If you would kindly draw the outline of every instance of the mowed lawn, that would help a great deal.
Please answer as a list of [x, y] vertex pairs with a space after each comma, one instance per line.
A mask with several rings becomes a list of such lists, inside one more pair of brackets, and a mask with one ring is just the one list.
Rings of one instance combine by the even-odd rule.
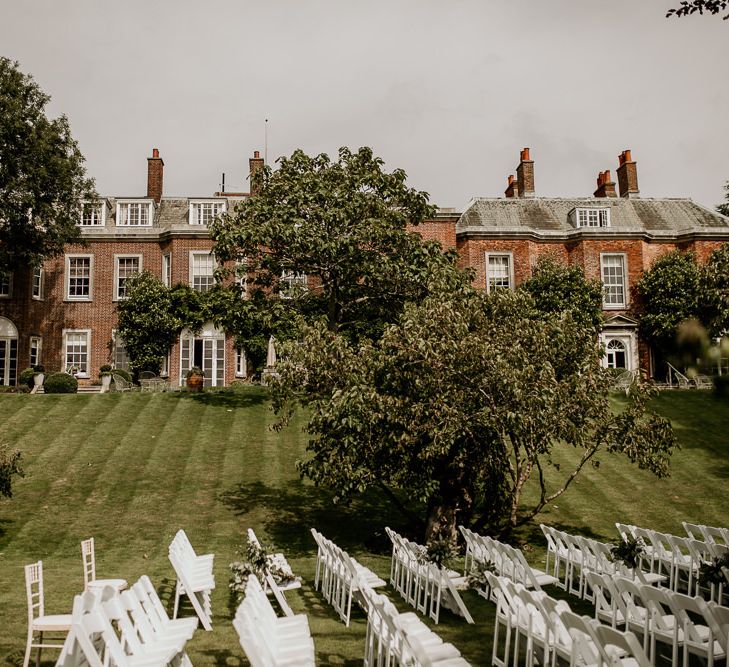
[[[214, 632], [198, 631], [187, 649], [194, 665], [247, 665], [231, 625], [233, 608], [228, 595], [229, 564], [245, 540], [245, 528], [253, 527], [261, 539], [285, 552], [295, 571], [304, 577], [303, 589], [288, 594], [293, 609], [309, 615], [320, 665], [361, 665], [366, 622], [361, 610], [355, 611], [351, 627], [346, 629], [313, 588], [315, 548], [308, 529], [313, 525], [386, 579], [389, 571], [389, 547], [383, 527], [405, 528], [401, 518], [379, 494], [369, 494], [347, 507], [333, 505], [327, 492], [300, 481], [293, 463], [306, 454], [302, 420], [277, 433], [269, 428], [274, 421], [262, 389], [251, 388], [235, 394], [0, 395], [0, 440], [22, 449], [27, 477], [16, 480], [14, 499], [0, 501], [0, 664], [21, 665], [28, 626], [22, 565], [42, 558], [44, 566], [47, 613], [65, 613], [83, 584], [79, 541], [95, 536], [98, 577], [124, 577], [131, 582], [146, 572], [170, 606], [174, 580], [166, 549], [177, 528], [184, 527], [198, 552], [215, 552]], [[729, 403], [700, 392], [666, 392], [655, 402], [660, 412], [673, 420], [682, 448], [674, 457], [671, 479], [659, 480], [615, 457], [603, 455], [599, 469], [588, 468], [575, 485], [542, 514], [541, 520], [577, 532], [610, 541], [616, 539], [615, 520], [681, 533], [681, 520], [722, 525], [729, 524]], [[490, 663], [493, 607], [469, 591], [464, 597], [478, 623], [473, 627], [445, 612], [437, 631], [476, 666]], [[537, 524], [517, 533], [530, 558], [539, 563], [544, 548]], [[560, 452], [556, 458], [565, 465], [576, 458], [574, 452]], [[46, 651], [43, 663], [54, 662], [58, 652]]]

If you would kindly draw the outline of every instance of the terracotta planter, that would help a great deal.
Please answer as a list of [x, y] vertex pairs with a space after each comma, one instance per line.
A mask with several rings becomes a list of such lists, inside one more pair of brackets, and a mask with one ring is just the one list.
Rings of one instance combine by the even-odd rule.
[[193, 375], [187, 378], [186, 383], [188, 390], [192, 392], [201, 392], [203, 388], [204, 382], [204, 377], [200, 375]]

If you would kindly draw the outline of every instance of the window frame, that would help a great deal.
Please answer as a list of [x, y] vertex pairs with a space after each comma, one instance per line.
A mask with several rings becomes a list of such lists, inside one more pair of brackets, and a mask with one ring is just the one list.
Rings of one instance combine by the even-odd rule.
[[[94, 255], [86, 253], [71, 253], [64, 256], [64, 301], [75, 302], [89, 302], [93, 300], [94, 268]], [[70, 264], [72, 259], [89, 259], [89, 280], [88, 295], [80, 296], [71, 296], [69, 291], [70, 287]]]
[[[603, 292], [602, 307], [606, 310], [623, 310], [629, 307], [628, 259], [626, 252], [605, 252], [600, 254], [600, 279], [603, 286]], [[613, 285], [606, 284], [605, 277], [606, 259], [618, 257], [621, 259], [622, 273], [622, 280], [623, 298], [621, 303], [608, 303], [606, 299], [608, 295], [608, 288]]]
[[[0, 286], [7, 283], [7, 292], [0, 291], [0, 299], [8, 299], [12, 298], [13, 294], [13, 271], [0, 271]], [[3, 282], [3, 278], [7, 277], [7, 282]]]
[[494, 286], [493, 289], [508, 289], [513, 290], [515, 287], [513, 253], [512, 251], [485, 251], [484, 267], [485, 283], [486, 292], [490, 293], [492, 289], [489, 278], [489, 264], [491, 258], [501, 258], [506, 257], [508, 260], [508, 273], [509, 285], [506, 287], [498, 287]]
[[[294, 299], [294, 294], [292, 293], [294, 289], [300, 287], [299, 294], [303, 294], [309, 291], [308, 280], [308, 275], [304, 273], [299, 273], [289, 269], [283, 269], [279, 281], [279, 298], [286, 299]], [[289, 286], [284, 289], [280, 287], [282, 283], [286, 283]]]
[[[154, 223], [154, 209], [153, 200], [142, 198], [136, 199], [123, 199], [117, 200], [115, 226], [118, 227], [130, 227], [134, 228], [145, 227], [152, 227]], [[147, 205], [147, 224], [136, 224], [122, 223], [122, 207], [128, 207], [131, 205]], [[127, 212], [127, 220], [129, 219]]]
[[173, 253], [169, 252], [162, 255], [162, 280], [163, 284], [167, 287], [171, 287], [172, 281], [172, 254]]
[[247, 378], [247, 356], [244, 349], [241, 347], [235, 347], [235, 378]]
[[[39, 301], [44, 299], [44, 294], [45, 272], [43, 265], [42, 264], [33, 269], [33, 273], [31, 275], [31, 298]], [[40, 273], [37, 284], [36, 283], [36, 274]], [[38, 289], [36, 294], [36, 284]]]
[[[209, 222], [227, 211], [227, 200], [220, 198], [210, 198], [206, 199], [193, 199], [189, 200], [188, 220], [190, 225], [207, 228]], [[219, 206], [220, 210], [206, 222], [200, 221], [200, 215], [196, 216], [194, 212], [195, 207], [201, 207], [206, 204]], [[195, 220], [197, 216], [197, 222]]]
[[[30, 367], [40, 364], [42, 360], [42, 336], [30, 336], [29, 341], [29, 353]], [[33, 351], [35, 348], [35, 361], [33, 358]]]
[[91, 374], [92, 346], [91, 348], [92, 334], [92, 329], [63, 329], [62, 336], [63, 343], [62, 354], [62, 368], [64, 371], [74, 364], [68, 362], [68, 334], [85, 334], [86, 338], [86, 371], [82, 373], [80, 365], [77, 377], [84, 378], [90, 378]]
[[[214, 273], [217, 262], [212, 250], [207, 251], [203, 250], [193, 250], [189, 252], [189, 284], [193, 290], [203, 293], [211, 290], [215, 285], [215, 280]], [[196, 275], [195, 272], [195, 258], [201, 256], [211, 257], [213, 264], [213, 271], [210, 275], [212, 278], [212, 284], [206, 290], [201, 290], [196, 288], [194, 283]], [[207, 276], [208, 274], [198, 274], [201, 276]]]
[[[572, 212], [573, 223], [575, 228], [580, 229], [605, 229], [611, 227], [611, 211], [610, 207], [602, 206], [585, 206], [583, 207], [575, 207]], [[590, 224], [589, 218], [591, 213], [595, 213], [597, 220], [597, 225]], [[587, 224], [581, 224], [581, 219], [584, 215]]]
[[[78, 226], [86, 228], [102, 227], [106, 225], [106, 202], [104, 201], [95, 202], [90, 200], [86, 200], [82, 202], [82, 208]], [[100, 221], [93, 224], [84, 224], [84, 220], [85, 210], [87, 206], [92, 206], [94, 205], [98, 206], [100, 213]]]
[[[120, 253], [113, 255], [114, 261], [114, 272], [113, 301], [118, 301], [126, 299], [127, 295], [120, 295], [119, 290], [119, 260], [124, 259], [138, 259], [138, 269], [137, 273], [132, 275], [137, 275], [143, 271], [143, 255], [140, 253]], [[131, 276], [125, 276], [126, 280]]]

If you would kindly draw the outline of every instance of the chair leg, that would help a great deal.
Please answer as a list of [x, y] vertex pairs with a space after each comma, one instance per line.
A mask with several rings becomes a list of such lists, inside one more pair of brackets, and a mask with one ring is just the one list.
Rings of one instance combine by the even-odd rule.
[[30, 656], [32, 648], [32, 643], [33, 633], [31, 628], [29, 630], [26, 649], [24, 658], [23, 667], [28, 667], [30, 659]]
[[41, 646], [43, 642], [43, 634], [41, 631], [39, 634], [39, 645], [37, 650], [36, 663], [36, 667], [40, 667], [41, 661], [41, 654], [42, 650]]
[[177, 618], [178, 609], [180, 593], [180, 585], [179, 580], [177, 582], [176, 580], [175, 596], [173, 614], [173, 619]]

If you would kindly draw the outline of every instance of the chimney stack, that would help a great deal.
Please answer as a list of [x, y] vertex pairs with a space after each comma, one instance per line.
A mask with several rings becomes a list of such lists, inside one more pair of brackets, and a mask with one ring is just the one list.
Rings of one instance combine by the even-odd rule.
[[255, 195], [259, 193], [262, 185], [262, 174], [264, 166], [264, 159], [260, 157], [260, 152], [256, 150], [253, 157], [249, 159], [249, 168], [250, 190], [251, 195]]
[[148, 170], [147, 197], [152, 198], [159, 205], [163, 192], [163, 175], [164, 161], [160, 158], [158, 149], [154, 148], [152, 152], [152, 157], [148, 158]]
[[626, 148], [619, 156], [619, 165], [617, 171], [619, 189], [620, 197], [628, 198], [633, 197], [637, 197], [639, 193], [636, 163], [632, 159], [630, 150]]
[[513, 175], [508, 175], [508, 184], [506, 189], [504, 193], [507, 198], [513, 198], [518, 196], [518, 185]]
[[529, 148], [524, 148], [520, 154], [520, 162], [517, 168], [517, 174], [518, 196], [521, 198], [532, 198], [535, 196], [534, 177], [534, 164], [530, 157]]
[[597, 188], [592, 195], [597, 198], [604, 198], [608, 197], [612, 198], [616, 197], [615, 183], [611, 180], [611, 174], [609, 169], [603, 172], [599, 172], [597, 180]]

